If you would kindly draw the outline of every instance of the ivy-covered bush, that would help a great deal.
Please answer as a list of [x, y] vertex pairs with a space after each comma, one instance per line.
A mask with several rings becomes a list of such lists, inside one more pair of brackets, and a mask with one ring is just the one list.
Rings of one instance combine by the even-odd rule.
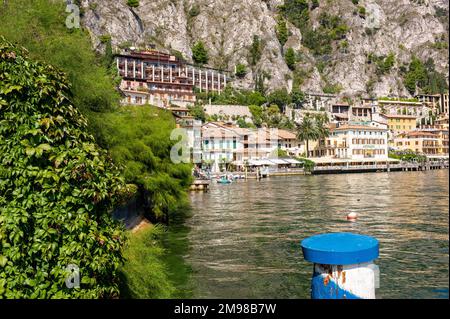
[[[122, 249], [125, 238], [122, 226], [111, 218], [110, 211], [117, 201], [125, 196], [127, 188], [106, 153], [96, 145], [92, 136], [86, 133], [86, 120], [72, 104], [68, 98], [70, 92], [66, 76], [52, 67], [29, 60], [22, 52], [0, 37], [0, 298], [117, 298], [119, 293], [117, 270], [123, 260]], [[80, 271], [80, 288], [68, 288], [65, 283], [68, 276], [67, 265], [77, 265]]]

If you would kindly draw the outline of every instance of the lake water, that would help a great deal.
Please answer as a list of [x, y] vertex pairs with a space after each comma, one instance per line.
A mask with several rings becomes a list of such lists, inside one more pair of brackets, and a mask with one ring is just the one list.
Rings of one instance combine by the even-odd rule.
[[[168, 248], [172, 264], [185, 265], [184, 270], [173, 274], [173, 278], [177, 283], [181, 297], [206, 298], [310, 298], [310, 281], [313, 265], [304, 261], [299, 244], [302, 239], [319, 233], [334, 232], [353, 232], [375, 236], [380, 242], [380, 256], [375, 263], [381, 268], [380, 287], [377, 291], [377, 298], [449, 298], [449, 174], [447, 169], [423, 172], [404, 172], [276, 177], [260, 180], [239, 181], [230, 185], [214, 184], [208, 193], [191, 193], [192, 216], [182, 223], [171, 226], [171, 232]], [[346, 215], [350, 212], [357, 212], [360, 218], [354, 223], [346, 221]]]

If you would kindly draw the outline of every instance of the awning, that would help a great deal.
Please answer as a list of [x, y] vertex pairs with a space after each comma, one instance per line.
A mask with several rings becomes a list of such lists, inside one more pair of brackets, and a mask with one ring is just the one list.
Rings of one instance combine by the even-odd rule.
[[278, 165], [283, 165], [290, 164], [290, 163], [283, 159], [271, 158], [267, 159], [271, 162], [272, 162]]
[[291, 164], [301, 164], [301, 162], [297, 160], [293, 159], [283, 159], [286, 161]]
[[262, 166], [267, 165], [269, 166], [276, 165], [276, 164], [268, 160], [258, 159], [250, 159], [248, 162], [250, 166]]

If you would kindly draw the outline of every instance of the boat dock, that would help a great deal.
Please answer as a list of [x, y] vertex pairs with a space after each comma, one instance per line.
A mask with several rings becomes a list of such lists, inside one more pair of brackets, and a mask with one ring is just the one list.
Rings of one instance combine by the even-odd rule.
[[403, 162], [401, 163], [366, 164], [358, 165], [325, 165], [315, 166], [311, 174], [323, 174], [346, 173], [353, 173], [376, 172], [406, 171], [421, 171], [441, 169], [449, 169], [449, 162], [433, 162], [417, 163]]

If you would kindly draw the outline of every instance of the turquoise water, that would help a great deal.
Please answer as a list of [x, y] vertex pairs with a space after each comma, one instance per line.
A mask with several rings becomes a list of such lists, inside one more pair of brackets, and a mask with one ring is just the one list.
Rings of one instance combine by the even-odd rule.
[[[213, 184], [209, 193], [191, 193], [192, 218], [171, 226], [171, 239], [167, 246], [173, 262], [185, 265], [182, 272], [173, 276], [180, 291], [180, 297], [207, 298], [309, 298], [310, 279], [312, 272], [312, 265], [304, 261], [299, 244], [302, 239], [318, 233], [346, 231], [371, 235], [380, 240], [380, 257], [376, 261], [381, 270], [380, 287], [377, 291], [377, 298], [448, 298], [449, 266], [449, 196], [448, 169], [424, 172], [403, 172], [306, 176], [274, 177], [261, 180], [240, 181], [230, 185]], [[354, 224], [345, 220], [348, 212], [358, 212], [359, 218]]]

